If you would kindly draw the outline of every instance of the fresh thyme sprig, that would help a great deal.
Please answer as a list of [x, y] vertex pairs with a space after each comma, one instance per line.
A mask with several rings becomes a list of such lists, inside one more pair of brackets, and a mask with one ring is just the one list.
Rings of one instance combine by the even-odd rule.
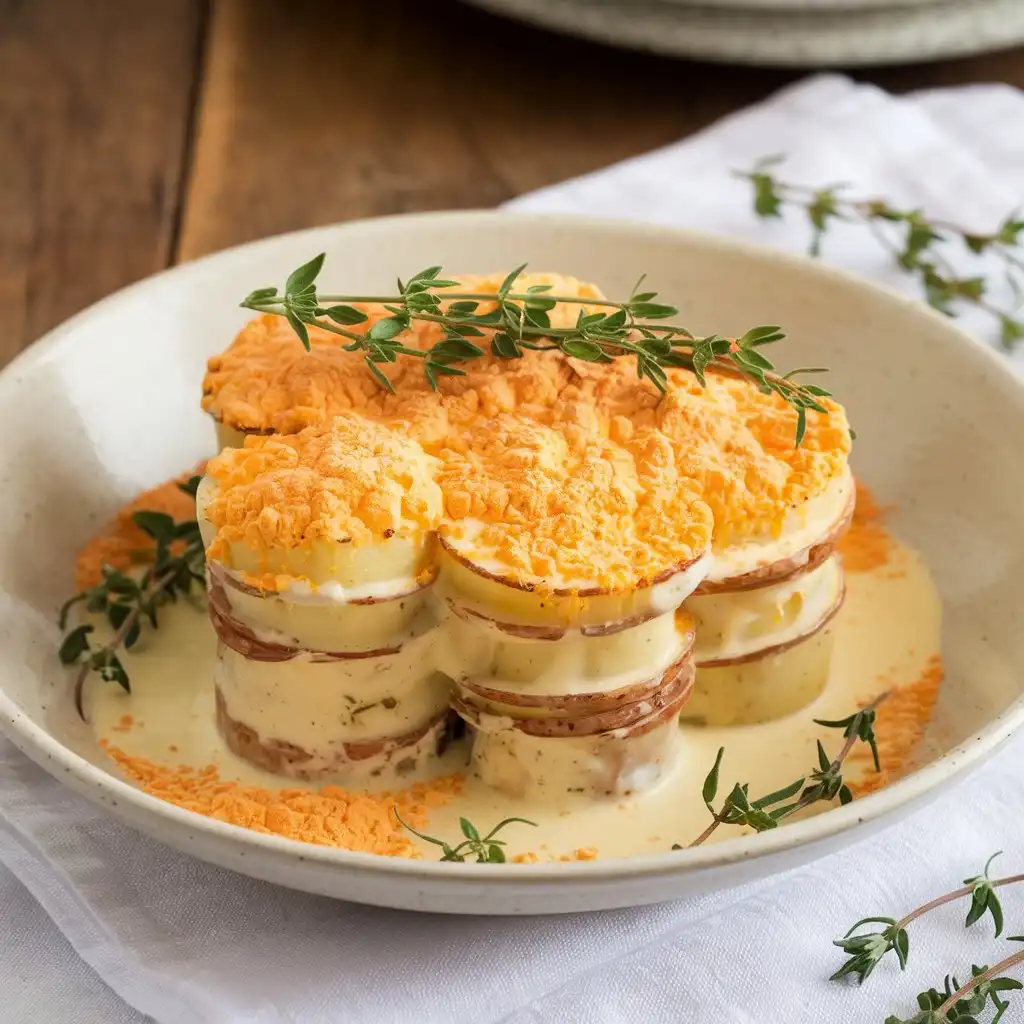
[[[713, 819], [707, 828], [689, 844], [690, 848], [703, 844], [722, 825], [742, 825], [761, 832], [776, 828], [781, 820], [817, 802], [830, 802], [837, 797], [844, 806], [854, 799], [842, 776], [842, 765], [857, 742], [865, 742], [871, 749], [876, 771], [880, 768], [874, 728], [876, 709], [889, 696], [886, 691], [864, 708], [842, 720], [813, 720], [821, 726], [842, 729], [845, 741], [835, 758], [830, 758], [819, 739], [817, 744], [818, 767], [785, 787], [755, 799], [749, 798], [749, 783], [736, 783], [717, 811], [713, 804], [718, 792], [720, 770], [725, 748], [719, 749], [714, 765], [705, 780], [702, 791], [703, 800]], [[672, 849], [683, 849], [677, 845]]]
[[[179, 594], [189, 594], [194, 583], [205, 583], [205, 553], [197, 522], [193, 520], [178, 522], [164, 512], [141, 510], [133, 514], [133, 522], [156, 543], [152, 560], [139, 579], [108, 565], [102, 567], [102, 577], [99, 583], [76, 594], [61, 607], [58, 620], [61, 630], [66, 629], [70, 613], [75, 606], [82, 604], [87, 612], [105, 615], [114, 633], [109, 642], [94, 648], [89, 639], [95, 628], [92, 623], [81, 623], [65, 633], [58, 652], [61, 663], [79, 667], [74, 689], [75, 707], [84, 720], [82, 701], [84, 682], [95, 671], [105, 680], [117, 683], [130, 693], [130, 681], [118, 652], [132, 648], [138, 642], [145, 622], [157, 629], [159, 606], [176, 600]], [[200, 476], [195, 476], [178, 487], [194, 498]]]
[[1007, 957], [992, 967], [973, 965], [971, 981], [961, 985], [955, 976], [946, 976], [942, 992], [933, 988], [918, 994], [917, 1001], [921, 1012], [909, 1018], [902, 1018], [892, 1014], [886, 1017], [885, 1024], [948, 1024], [952, 1020], [961, 1024], [979, 1024], [978, 1014], [984, 1012], [990, 999], [995, 1012], [988, 1024], [998, 1024], [1011, 1004], [1001, 997], [1001, 993], [1023, 989], [1024, 985], [1017, 979], [1001, 976], [1004, 971], [1024, 961], [1024, 953], [1017, 953]]
[[423, 840], [442, 849], [441, 861], [462, 862], [475, 855], [477, 863], [504, 863], [506, 859], [504, 851], [505, 842], [494, 838], [502, 829], [513, 823], [521, 823], [536, 827], [536, 823], [523, 818], [513, 817], [502, 820], [485, 835], [481, 835], [479, 830], [466, 817], [460, 817], [460, 828], [465, 839], [454, 847], [445, 841], [418, 831], [402, 819], [396, 806], [394, 810], [396, 819], [405, 829]]
[[[975, 233], [947, 221], [929, 218], [921, 209], [900, 209], [879, 198], [854, 198], [844, 194], [845, 185], [835, 184], [814, 188], [781, 181], [773, 171], [785, 160], [781, 155], [762, 158], [752, 169], [735, 173], [753, 186], [754, 213], [764, 219], [781, 217], [786, 206], [803, 210], [811, 225], [810, 254], [819, 256], [824, 236], [833, 220], [854, 223], [867, 227], [900, 267], [918, 278], [923, 285], [927, 302], [942, 312], [952, 316], [962, 302], [985, 311], [999, 323], [1003, 345], [1009, 350], [1024, 337], [1024, 322], [1019, 313], [1024, 297], [1024, 223], [1019, 211], [1010, 212], [992, 233]], [[943, 248], [953, 244], [975, 256], [989, 255], [997, 261], [1001, 275], [1017, 304], [1011, 309], [997, 304], [990, 299], [990, 281], [984, 275], [962, 276], [957, 273]]]
[[[326, 257], [320, 254], [291, 273], [281, 295], [273, 286], [254, 290], [240, 303], [244, 308], [285, 317], [306, 349], [310, 348], [308, 324], [346, 338], [345, 350], [363, 352], [366, 365], [382, 388], [393, 392], [393, 385], [381, 367], [403, 355], [422, 360], [429, 385], [436, 390], [439, 376], [465, 375], [457, 365], [485, 355], [484, 343], [492, 355], [503, 360], [521, 358], [525, 350], [557, 350], [586, 362], [609, 362], [618, 356], [633, 356], [639, 377], [649, 379], [661, 392], [668, 389], [667, 367], [690, 368], [703, 385], [708, 368], [727, 371], [752, 380], [762, 392], [778, 395], [797, 411], [797, 445], [804, 438], [807, 410], [826, 411], [820, 400], [831, 394], [821, 386], [797, 382], [799, 375], [822, 372], [822, 368], [801, 368], [780, 376], [762, 348], [785, 337], [776, 326], [756, 327], [735, 340], [718, 336], [696, 337], [686, 327], [665, 322], [679, 313], [677, 308], [656, 301], [657, 292], [641, 292], [642, 276], [626, 302], [550, 294], [550, 285], [531, 285], [521, 292], [513, 289], [526, 267], [525, 263], [508, 274], [495, 294], [455, 290], [459, 282], [443, 278], [441, 266], [430, 267], [397, 284], [396, 295], [319, 295], [315, 285]], [[426, 350], [405, 345], [402, 339], [416, 321], [440, 324], [444, 338]], [[548, 313], [559, 303], [607, 309], [588, 313], [582, 307], [572, 328], [552, 328]], [[355, 303], [381, 303], [391, 315], [378, 320], [362, 333], [350, 329], [368, 319]]]
[[[834, 944], [851, 956], [832, 976], [832, 980], [854, 975], [861, 984], [867, 979], [881, 960], [891, 951], [895, 951], [901, 970], [905, 969], [909, 953], [908, 925], [937, 907], [970, 896], [971, 900], [964, 927], [969, 927], [987, 914], [991, 915], [997, 939], [1003, 931], [1003, 913], [996, 889], [1005, 886], [1024, 882], [1024, 873], [994, 880], [989, 877], [990, 866], [999, 853], [990, 857], [980, 875], [964, 880], [964, 886], [928, 902], [912, 911], [899, 920], [889, 917], [867, 917], [855, 923], [842, 938], [834, 940]], [[885, 925], [882, 930], [858, 933], [861, 926], [872, 923]]]

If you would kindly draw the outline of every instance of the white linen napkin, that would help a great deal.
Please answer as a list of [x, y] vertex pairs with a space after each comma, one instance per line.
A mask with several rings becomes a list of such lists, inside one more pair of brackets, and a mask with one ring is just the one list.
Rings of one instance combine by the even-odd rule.
[[[916, 991], [939, 984], [947, 970], [969, 975], [970, 960], [993, 963], [999, 956], [988, 924], [963, 933], [964, 907], [944, 908], [911, 929], [912, 962], [906, 975], [885, 963], [861, 990], [826, 982], [842, 958], [829, 942], [862, 915], [902, 913], [979, 871], [989, 852], [1005, 848], [1005, 870], [1024, 871], [1023, 782], [1015, 769], [1024, 753], [1024, 736], [928, 809], [858, 847], [767, 881], [686, 902], [573, 917], [499, 920], [416, 915], [349, 905], [272, 886], [187, 858], [136, 834], [67, 790], [0, 739], [0, 935], [0, 1021], [134, 1021], [146, 1013], [163, 1024], [386, 1024], [571, 1024], [575, 1022], [660, 1022], [879, 1021], [890, 1011], [910, 1015]], [[802, 250], [808, 235], [801, 218], [762, 224], [751, 216], [748, 187], [728, 174], [767, 153], [789, 153], [785, 177], [810, 183], [838, 180], [984, 231], [1019, 201], [1024, 185], [1024, 95], [1004, 86], [978, 86], [896, 98], [836, 76], [818, 76], [675, 146], [512, 202], [513, 209], [576, 211], [694, 226]], [[826, 242], [825, 259], [907, 288], [870, 241], [854, 228], [839, 226]], [[1024, 931], [1024, 894], [1010, 891], [1004, 897], [1010, 933]], [[33, 895], [64, 938], [32, 907], [12, 875]], [[74, 953], [93, 968], [109, 989], [84, 969]], [[982, 319], [968, 321], [981, 332], [991, 329]]]

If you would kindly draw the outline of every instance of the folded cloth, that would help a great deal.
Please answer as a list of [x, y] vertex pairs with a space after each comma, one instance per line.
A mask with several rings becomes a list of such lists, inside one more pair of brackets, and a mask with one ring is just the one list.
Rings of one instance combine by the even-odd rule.
[[[497, 920], [417, 915], [349, 905], [257, 882], [173, 852], [112, 820], [0, 741], [0, 879], [5, 941], [0, 949], [0, 1021], [132, 1021], [150, 1015], [162, 1024], [373, 1024], [414, 1021], [424, 1024], [561, 1024], [612, 1022], [750, 1024], [767, 1020], [876, 1022], [892, 1011], [910, 1016], [916, 991], [940, 984], [947, 970], [969, 975], [970, 960], [993, 963], [999, 956], [988, 925], [976, 925], [966, 946], [962, 906], [941, 909], [913, 928], [911, 968], [905, 975], [885, 963], [862, 989], [827, 983], [843, 957], [829, 942], [861, 916], [903, 913], [979, 871], [990, 851], [1024, 849], [1024, 827], [1015, 811], [1024, 801], [1024, 785], [1014, 768], [1024, 751], [1024, 736], [929, 808], [857, 847], [772, 879], [693, 900], [646, 908], [555, 918]], [[583, 212], [698, 227], [802, 250], [809, 234], [801, 217], [761, 224], [751, 216], [749, 186], [729, 176], [767, 153], [787, 152], [786, 178], [814, 184], [836, 180], [980, 230], [989, 229], [1018, 201], [1024, 167], [1024, 95], [1001, 85], [945, 90], [897, 99], [840, 77], [820, 75], [683, 142], [595, 174], [515, 200], [512, 209]], [[825, 244], [825, 259], [907, 288], [870, 239], [853, 227], [838, 225]], [[1005, 894], [1009, 931], [1024, 931], [1024, 895]], [[35, 897], [42, 910], [34, 912], [12, 875]], [[1022, 871], [1022, 862], [1007, 854], [1006, 870]], [[86, 974], [76, 954], [109, 986]], [[990, 333], [983, 317], [971, 325]]]

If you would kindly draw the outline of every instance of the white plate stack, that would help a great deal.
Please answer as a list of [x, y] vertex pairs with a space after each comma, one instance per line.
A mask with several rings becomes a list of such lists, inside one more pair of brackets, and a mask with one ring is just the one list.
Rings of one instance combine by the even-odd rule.
[[1024, 43], [1024, 0], [469, 0], [479, 7], [552, 29], [614, 45], [686, 57], [747, 64], [812, 67], [910, 63], [995, 50]]

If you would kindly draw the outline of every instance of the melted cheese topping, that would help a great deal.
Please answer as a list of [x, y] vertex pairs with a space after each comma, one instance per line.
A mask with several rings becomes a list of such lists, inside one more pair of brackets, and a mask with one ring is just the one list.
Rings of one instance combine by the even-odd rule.
[[[795, 533], [819, 530], [836, 492], [848, 486], [849, 431], [843, 407], [824, 399], [828, 413], [808, 413], [805, 441], [794, 447], [796, 412], [776, 395], [763, 395], [751, 381], [725, 373], [710, 373], [705, 389], [688, 370], [673, 369], [667, 395], [637, 377], [631, 359], [592, 365], [552, 352], [527, 352], [517, 361], [483, 357], [464, 364], [465, 376], [442, 378], [438, 393], [426, 387], [420, 359], [404, 357], [386, 367], [396, 393], [390, 396], [373, 379], [358, 353], [344, 353], [336, 337], [313, 337], [313, 352], [305, 353], [282, 320], [263, 318], [249, 325], [225, 354], [211, 361], [203, 405], [230, 430], [291, 430], [311, 423], [300, 444], [281, 438], [248, 440], [243, 455], [223, 454], [210, 469], [222, 489], [210, 503], [216, 534], [210, 557], [246, 561], [240, 546], [259, 553], [314, 544], [321, 538], [379, 543], [410, 524], [418, 531], [438, 528], [452, 552], [475, 570], [528, 590], [625, 592], [648, 585], [698, 561], [712, 548], [725, 575], [741, 574], [729, 557], [744, 548], [762, 564], [786, 557]], [[599, 299], [597, 287], [555, 275], [526, 275], [515, 287], [550, 286], [550, 293]], [[417, 323], [405, 340], [412, 348], [433, 344], [436, 325]], [[582, 306], [562, 303], [549, 313], [554, 326], [572, 323]], [[302, 447], [329, 455], [327, 481], [317, 482], [318, 456], [307, 460], [294, 455]], [[472, 290], [496, 290], [501, 276], [471, 281]], [[339, 445], [330, 416], [340, 414], [347, 435]], [[269, 452], [280, 462], [265, 474], [261, 462]], [[439, 488], [443, 511], [437, 512], [430, 483]], [[290, 585], [286, 579], [268, 581], [267, 590]], [[333, 481], [333, 460], [346, 465]], [[825, 508], [820, 518], [797, 510]], [[426, 569], [413, 557], [414, 577]], [[381, 467], [392, 449], [398, 461]], [[314, 509], [323, 492], [332, 497]]]
[[765, 566], [785, 560], [791, 563], [793, 572], [807, 564], [812, 547], [830, 535], [843, 519], [856, 487], [850, 470], [846, 470], [831, 480], [822, 492], [791, 507], [782, 522], [775, 530], [757, 535], [749, 535], [715, 551], [713, 566], [708, 574], [709, 581], [722, 582], [739, 577]]
[[[403, 355], [385, 368], [401, 397], [388, 396], [366, 368], [363, 353], [343, 350], [348, 339], [313, 326], [308, 327], [311, 349], [307, 352], [284, 318], [267, 314], [248, 323], [225, 352], [208, 360], [201, 406], [217, 420], [235, 431], [270, 433], [295, 433], [307, 426], [322, 423], [341, 413], [355, 410], [381, 416], [401, 405], [409, 393], [427, 391], [419, 359]], [[490, 385], [494, 386], [491, 415], [500, 408], [531, 401], [532, 372], [518, 380], [499, 381], [507, 361], [484, 359], [474, 364], [470, 378], [442, 378], [442, 391], [458, 396], [472, 390], [486, 396]], [[516, 282], [515, 291], [547, 287], [553, 295], [601, 299], [598, 287], [560, 274], [525, 273]], [[437, 325], [419, 321], [402, 337], [406, 347], [426, 349], [441, 339]], [[457, 276], [462, 288], [446, 290], [496, 294], [505, 276], [502, 272], [484, 277]], [[560, 303], [547, 313], [552, 327], [569, 327], [575, 322], [580, 306]], [[381, 305], [355, 304], [369, 319], [347, 329], [364, 334], [376, 319], [392, 315]], [[475, 311], [482, 315], [494, 307], [482, 302]]]
[[204, 518], [217, 530], [211, 548], [211, 557], [217, 558], [229, 545], [240, 544], [259, 552], [302, 547], [317, 541], [340, 544], [364, 545], [380, 539], [418, 537], [438, 525], [443, 497], [433, 475], [433, 459], [397, 432], [352, 416], [340, 416], [320, 428], [309, 428], [293, 436], [249, 437], [244, 448], [226, 450], [208, 465], [208, 476], [218, 485], [205, 503]]
[[593, 439], [571, 446], [565, 432], [511, 417], [501, 417], [482, 428], [479, 442], [461, 451], [445, 450], [442, 483], [449, 520], [442, 528], [442, 538], [458, 555], [484, 572], [512, 576], [519, 587], [552, 591], [585, 591], [589, 587], [616, 589], [647, 585], [674, 574], [705, 553], [711, 541], [712, 519], [707, 504], [660, 476], [651, 464], [612, 442]]
[[775, 394], [763, 395], [749, 380], [723, 373], [708, 373], [706, 388], [688, 370], [669, 370], [670, 389], [662, 396], [647, 381], [638, 381], [629, 361], [620, 360], [599, 371], [591, 400], [611, 419], [612, 435], [632, 449], [652, 444], [652, 438], [667, 438], [671, 454], [663, 460], [680, 478], [693, 481], [714, 515], [716, 553], [752, 537], [778, 537], [792, 509], [822, 493], [834, 479], [845, 474], [850, 446], [849, 426], [842, 406], [823, 399], [829, 414], [808, 413], [806, 434], [799, 448], [795, 447], [796, 411]]

